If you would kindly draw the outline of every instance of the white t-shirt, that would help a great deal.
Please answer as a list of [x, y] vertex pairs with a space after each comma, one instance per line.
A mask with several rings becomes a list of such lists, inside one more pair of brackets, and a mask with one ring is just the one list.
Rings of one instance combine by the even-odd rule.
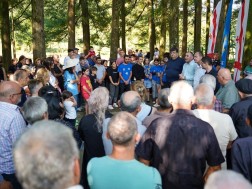
[[[209, 123], [213, 128], [219, 144], [221, 150], [224, 157], [226, 156], [226, 150], [227, 146], [230, 141], [234, 141], [238, 136], [236, 131], [232, 120], [230, 116], [226, 114], [218, 112], [214, 110], [206, 109], [195, 109], [197, 110], [193, 110], [194, 115], [200, 119]], [[226, 169], [226, 162], [225, 162], [221, 164], [222, 169]]]
[[152, 107], [144, 103], [141, 103], [141, 108], [140, 112], [138, 112], [137, 116], [136, 114], [137, 119], [138, 119], [142, 122], [146, 117], [150, 115], [152, 111]]
[[73, 106], [73, 102], [71, 101], [66, 101], [66, 99], [63, 103], [66, 111], [65, 117], [68, 119], [76, 119], [77, 115], [75, 107]]
[[[106, 135], [106, 134], [108, 130], [108, 124], [110, 120], [110, 118], [108, 118], [104, 120], [103, 125], [103, 131], [102, 138], [104, 146], [105, 152], [106, 155], [110, 155], [112, 152], [112, 148], [113, 146], [111, 140], [108, 139]], [[140, 135], [142, 137], [146, 130], [146, 127], [143, 125], [142, 125], [141, 121], [136, 118], [137, 125], [138, 129], [138, 132]]]

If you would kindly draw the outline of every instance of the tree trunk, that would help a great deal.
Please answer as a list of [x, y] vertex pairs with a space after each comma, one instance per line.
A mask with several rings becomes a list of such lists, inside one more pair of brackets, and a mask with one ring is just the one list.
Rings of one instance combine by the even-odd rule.
[[111, 39], [110, 54], [110, 58], [115, 59], [117, 58], [117, 49], [119, 46], [119, 11], [121, 6], [120, 1], [116, 0], [113, 0], [112, 3], [112, 19], [111, 30], [112, 28], [111, 35]]
[[200, 51], [201, 49], [201, 21], [202, 5], [202, 0], [196, 0], [194, 1], [195, 9], [195, 15], [194, 22], [195, 20], [194, 27], [194, 51]]
[[37, 58], [44, 58], [46, 57], [45, 44], [44, 25], [44, 0], [38, 0], [40, 1], [34, 0], [32, 0], [32, 32], [33, 54], [33, 58], [34, 62]]
[[222, 3], [222, 7], [219, 21], [218, 32], [216, 40], [215, 51], [216, 52], [218, 52], [220, 54], [222, 51], [223, 38], [222, 40], [224, 28], [225, 22], [226, 13], [228, 5], [230, 0], [223, 0]]
[[88, 0], [80, 0], [82, 9], [82, 21], [83, 37], [83, 51], [85, 55], [87, 55], [90, 48], [90, 30], [89, 19], [89, 15]]
[[1, 0], [0, 3], [0, 25], [1, 31], [2, 49], [2, 58], [3, 66], [7, 71], [8, 69], [8, 68], [11, 63], [11, 45], [10, 32], [10, 28], [9, 11], [9, 5], [8, 0]]
[[177, 46], [175, 47], [179, 48], [179, 5], [178, 1], [172, 0], [170, 0], [170, 7], [169, 24], [169, 42], [170, 48], [174, 46]]
[[252, 35], [252, 4], [251, 0], [249, 6], [248, 19], [246, 32], [245, 41], [244, 52], [243, 56], [242, 67], [243, 69], [247, 66], [251, 59], [252, 51], [252, 39], [251, 41]]
[[206, 35], [205, 50], [205, 54], [207, 54], [208, 43], [209, 37], [210, 22], [210, 13], [211, 15], [210, 10], [210, 0], [206, 0]]
[[160, 51], [160, 57], [163, 57], [164, 52], [165, 54], [166, 46], [166, 36], [167, 26], [166, 28], [167, 22], [167, 12], [168, 0], [162, 0], [161, 3], [161, 10], [162, 14], [161, 21], [161, 33], [160, 44], [160, 48], [159, 53]]
[[154, 0], [150, 0], [149, 3], [149, 47], [151, 60], [153, 58], [154, 52], [154, 47], [156, 42], [155, 37], [155, 29], [154, 14]]
[[11, 44], [12, 42], [13, 57], [16, 58], [16, 50], [15, 35], [15, 30], [14, 21], [13, 10], [12, 8], [11, 15], [11, 21], [12, 27], [11, 25], [12, 31], [11, 30], [12, 34], [12, 41]]
[[126, 13], [125, 4], [125, 0], [121, 0], [121, 34], [122, 44], [122, 48], [126, 53], [126, 28], [125, 30], [126, 26]]
[[68, 48], [74, 48], [75, 46], [75, 0], [68, 0]]
[[182, 44], [182, 57], [184, 57], [187, 51], [187, 39], [188, 23], [188, 0], [183, 0], [183, 29]]

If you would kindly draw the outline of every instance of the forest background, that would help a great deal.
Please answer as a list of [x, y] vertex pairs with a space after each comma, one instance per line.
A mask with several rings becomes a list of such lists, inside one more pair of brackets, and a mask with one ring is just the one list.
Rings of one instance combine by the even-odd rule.
[[[3, 62], [6, 69], [10, 63], [12, 58], [15, 58], [22, 54], [34, 59], [49, 56], [55, 53], [66, 57], [68, 48], [78, 47], [86, 55], [91, 45], [95, 47], [96, 52], [100, 54], [103, 59], [116, 58], [117, 48], [120, 47], [125, 50], [130, 49], [141, 49], [145, 52], [149, 52], [153, 55], [155, 46], [159, 49], [161, 57], [164, 52], [168, 52], [170, 47], [175, 46], [179, 47], [181, 57], [188, 51], [195, 51], [200, 50], [206, 53], [208, 43], [210, 19], [210, 15], [214, 8], [220, 0], [56, 0], [1, 0], [0, 5], [0, 26]], [[234, 0], [231, 28], [228, 61], [227, 66], [231, 68], [234, 61], [235, 53], [235, 29], [241, 0]], [[243, 67], [248, 63], [252, 56], [252, 1], [250, 4], [243, 62]], [[217, 39], [215, 50], [221, 54], [223, 38], [222, 38], [226, 13], [230, 0], [223, 0]]]

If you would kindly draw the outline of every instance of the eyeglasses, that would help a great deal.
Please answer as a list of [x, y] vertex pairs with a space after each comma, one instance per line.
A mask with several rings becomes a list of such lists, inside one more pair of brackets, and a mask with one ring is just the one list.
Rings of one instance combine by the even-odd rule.
[[22, 91], [21, 91], [18, 93], [11, 94], [14, 95], [21, 95], [22, 93]]

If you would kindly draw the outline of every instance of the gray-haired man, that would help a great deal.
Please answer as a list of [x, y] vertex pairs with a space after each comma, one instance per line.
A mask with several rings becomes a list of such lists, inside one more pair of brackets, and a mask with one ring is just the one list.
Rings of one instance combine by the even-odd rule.
[[68, 188], [75, 189], [81, 189], [82, 187], [78, 185], [80, 178], [79, 157], [79, 153], [76, 142], [73, 137], [72, 132], [70, 129], [59, 123], [52, 121], [47, 121], [43, 120], [35, 123], [28, 131], [23, 134], [17, 142], [14, 148], [14, 159], [17, 175], [18, 178], [24, 189], [45, 189], [43, 188], [58, 189]]

